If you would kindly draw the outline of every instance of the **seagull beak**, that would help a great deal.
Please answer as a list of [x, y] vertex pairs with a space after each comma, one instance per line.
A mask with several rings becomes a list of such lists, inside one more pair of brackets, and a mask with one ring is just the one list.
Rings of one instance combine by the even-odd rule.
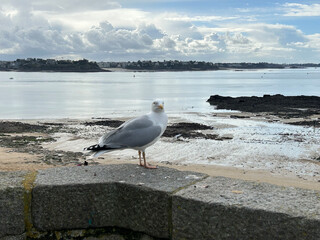
[[162, 104], [161, 103], [158, 107], [161, 109], [163, 109], [164, 108]]

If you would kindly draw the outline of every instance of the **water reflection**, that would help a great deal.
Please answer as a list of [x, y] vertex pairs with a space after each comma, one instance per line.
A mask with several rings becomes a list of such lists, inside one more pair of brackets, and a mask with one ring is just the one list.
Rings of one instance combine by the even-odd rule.
[[166, 110], [170, 112], [196, 111], [201, 112], [214, 111], [206, 101], [210, 96], [215, 94], [233, 96], [261, 96], [265, 94], [304, 95], [319, 95], [320, 89], [320, 69], [286, 69], [281, 70], [237, 71], [180, 72], [136, 72], [134, 78], [132, 72], [97, 73], [52, 73], [48, 72], [42, 73], [0, 72], [0, 118], [4, 119], [11, 118], [58, 118], [65, 117], [84, 118], [96, 116], [100, 117], [114, 115], [135, 115], [149, 110], [151, 101], [155, 98], [161, 98], [165, 100]]

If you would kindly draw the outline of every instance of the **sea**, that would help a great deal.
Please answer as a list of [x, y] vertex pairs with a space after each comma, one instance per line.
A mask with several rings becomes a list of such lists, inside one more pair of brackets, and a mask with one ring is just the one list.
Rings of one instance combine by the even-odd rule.
[[216, 94], [224, 96], [262, 96], [266, 94], [301, 95], [311, 95], [320, 96], [320, 68], [306, 68], [304, 69], [289, 69], [235, 70], [203, 71], [171, 72], [106, 72], [90, 73], [32, 72], [0, 72], [0, 119], [10, 119], [91, 118], [105, 118], [133, 116], [150, 111], [152, 99], [163, 99], [167, 113], [195, 112], [206, 113], [218, 111], [215, 107], [206, 102], [209, 97]]

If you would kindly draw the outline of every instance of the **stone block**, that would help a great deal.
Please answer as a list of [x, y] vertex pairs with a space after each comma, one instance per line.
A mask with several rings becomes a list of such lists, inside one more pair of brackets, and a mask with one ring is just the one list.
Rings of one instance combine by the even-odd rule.
[[320, 233], [320, 192], [316, 191], [293, 188], [282, 187], [264, 183], [251, 182], [221, 177], [210, 177], [196, 184], [190, 186], [178, 192], [173, 196], [172, 205], [173, 239], [273, 239], [319, 239]]
[[1, 238], [0, 239], [1, 240], [23, 240], [27, 239], [26, 236], [26, 234], [21, 234], [23, 235], [12, 235]]
[[39, 171], [32, 194], [32, 212], [34, 227], [40, 231], [48, 231], [72, 229], [98, 228], [112, 226], [120, 227], [146, 233], [151, 236], [162, 238], [169, 238], [169, 223], [171, 219], [171, 193], [196, 181], [203, 179], [205, 175], [199, 173], [187, 172], [181, 172], [173, 169], [162, 167], [155, 170], [146, 169], [133, 164], [126, 164], [124, 165], [117, 165], [91, 166], [56, 168]]
[[24, 215], [24, 190], [22, 182], [26, 173], [24, 172], [0, 172], [0, 238], [5, 236], [12, 235], [19, 235], [23, 234], [25, 230]]

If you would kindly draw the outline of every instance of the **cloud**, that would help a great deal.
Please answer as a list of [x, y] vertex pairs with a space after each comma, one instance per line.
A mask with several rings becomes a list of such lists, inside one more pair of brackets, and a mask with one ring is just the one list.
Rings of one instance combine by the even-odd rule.
[[298, 49], [306, 49], [315, 51], [320, 52], [320, 34], [315, 34], [305, 37], [309, 40], [301, 42], [299, 41], [293, 41], [290, 43], [288, 43], [288, 45]]
[[285, 8], [285, 12], [284, 16], [307, 17], [309, 17], [320, 16], [320, 4], [311, 4], [311, 5], [295, 3], [287, 3], [283, 5]]
[[194, 17], [188, 16], [176, 16], [174, 17], [168, 17], [164, 20], [175, 21], [193, 22], [208, 22], [217, 21], [234, 20], [238, 18], [239, 17], [232, 17], [214, 16], [192, 16]]
[[259, 42], [268, 45], [281, 45], [283, 46], [290, 42], [295, 41], [304, 41], [308, 40], [306, 39], [301, 31], [292, 26], [285, 25], [279, 24], [253, 24], [249, 25], [245, 25], [248, 29], [247, 31], [250, 38], [256, 40], [254, 41]]
[[174, 49], [176, 46], [176, 41], [175, 41], [169, 37], [167, 36], [165, 36], [159, 39], [156, 39], [154, 42], [154, 47], [155, 49], [159, 49], [159, 50], [161, 49], [167, 51], [174, 50]]
[[151, 30], [151, 33], [156, 35], [157, 30], [152, 26], [145, 25], [144, 27], [140, 27], [136, 29], [132, 30], [124, 29], [119, 29], [115, 28], [108, 22], [103, 22], [97, 27], [95, 27], [86, 32], [85, 35], [89, 43], [98, 51], [112, 52], [115, 51], [138, 51], [142, 49], [148, 49], [153, 43], [153, 38], [147, 33]]
[[[33, 57], [49, 58], [63, 56], [78, 58], [83, 57], [98, 61], [103, 60], [158, 60], [169, 59], [218, 61], [222, 62], [231, 61], [258, 61], [285, 62], [289, 59], [300, 61], [318, 61], [312, 51], [320, 51], [320, 34], [306, 35], [300, 30], [293, 26], [281, 24], [269, 24], [262, 22], [249, 22], [248, 18], [235, 16], [223, 17], [216, 15], [195, 15], [177, 12], [156, 12], [130, 8], [124, 8], [116, 1], [80, 0], [59, 0], [55, 1], [37, 0], [24, 1], [18, 0], [3, 0], [0, 10], [0, 55], [2, 59]], [[292, 13], [291, 9], [300, 9], [305, 6], [317, 8], [317, 4], [312, 5], [292, 4], [285, 4], [288, 13]], [[239, 19], [242, 23], [237, 23]]]
[[86, 11], [101, 10], [107, 10], [116, 8], [120, 8], [122, 6], [117, 2], [108, 0], [104, 1], [98, 0], [67, 0], [69, 1], [61, 0], [50, 1], [48, 0], [32, 0], [28, 1], [18, 0], [2, 0], [1, 2], [3, 7], [11, 9], [14, 8], [20, 10], [27, 10], [37, 12], [48, 12], [55, 13], [59, 14], [69, 12], [67, 13], [76, 12]]

